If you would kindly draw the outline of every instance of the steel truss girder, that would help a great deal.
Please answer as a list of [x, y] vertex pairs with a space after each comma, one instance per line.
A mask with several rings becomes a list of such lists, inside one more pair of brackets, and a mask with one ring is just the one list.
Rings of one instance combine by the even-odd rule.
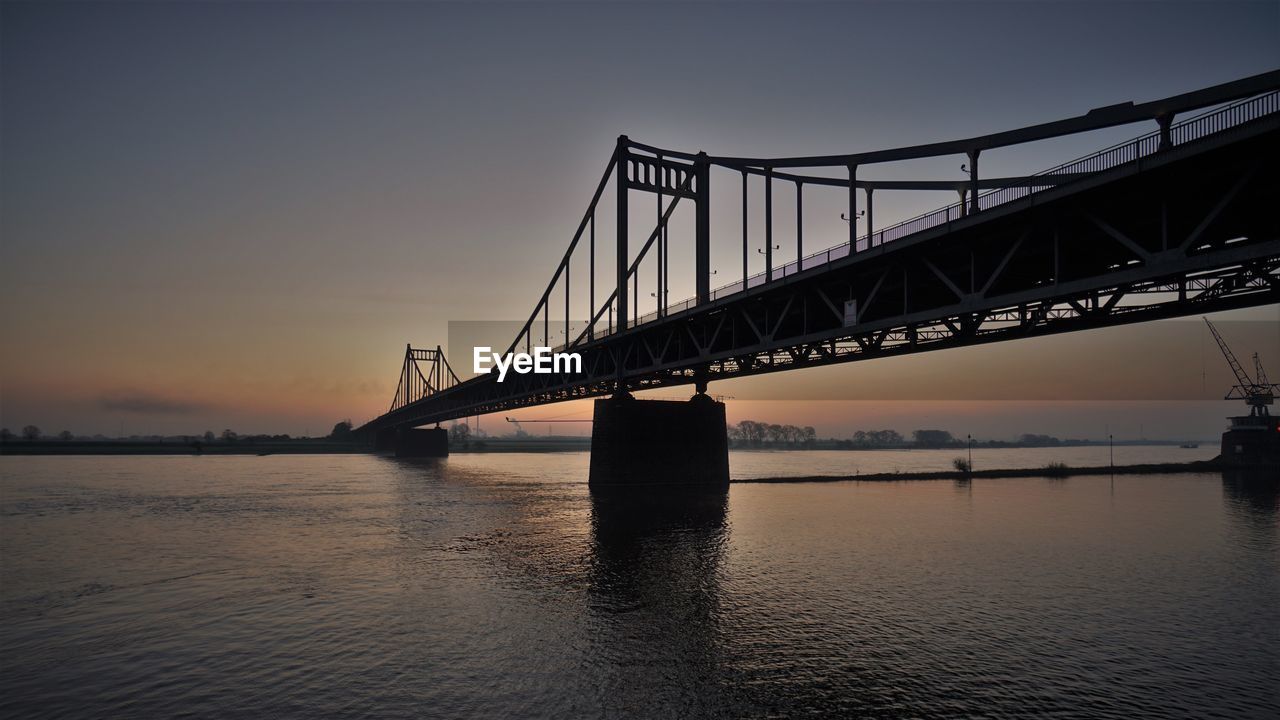
[[[1255, 268], [1239, 267], [1235, 273], [1219, 272], [1220, 284], [1234, 285], [1234, 292], [1204, 292], [1179, 300], [1087, 309], [1099, 293], [1030, 303], [969, 315], [947, 315], [937, 320], [791, 343], [772, 349], [758, 348], [740, 353], [723, 353], [691, 364], [689, 357], [658, 356], [648, 363], [627, 363], [627, 389], [634, 391], [694, 383], [696, 370], [704, 361], [709, 380], [714, 380], [1031, 337], [1240, 308], [1280, 302], [1280, 262], [1265, 263], [1265, 279], [1253, 278]], [[511, 375], [506, 383], [484, 383], [467, 392], [445, 393], [431, 400], [432, 409], [422, 408], [416, 422], [425, 423], [562, 401], [608, 395], [617, 391], [616, 367], [608, 353], [597, 353], [587, 364], [585, 377], [567, 378], [554, 375]], [[1150, 294], [1143, 283], [1101, 292], [1112, 297]], [[636, 337], [621, 351], [631, 358], [642, 339]]]

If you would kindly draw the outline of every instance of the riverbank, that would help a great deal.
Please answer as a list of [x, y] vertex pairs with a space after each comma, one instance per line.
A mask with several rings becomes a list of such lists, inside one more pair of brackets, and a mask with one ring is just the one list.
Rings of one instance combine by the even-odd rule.
[[1037, 468], [1019, 468], [976, 470], [968, 472], [953, 471], [888, 472], [850, 475], [829, 475], [736, 479], [731, 483], [813, 483], [857, 481], [868, 482], [886, 481], [947, 480], [963, 481], [975, 479], [1020, 478], [1045, 478], [1060, 479], [1074, 476], [1139, 475], [1236, 471], [1264, 477], [1271, 473], [1272, 477], [1280, 478], [1280, 468], [1274, 467], [1234, 466], [1221, 463], [1215, 460], [1202, 461], [1083, 467], [1073, 467], [1059, 465]]
[[[1010, 452], [984, 456], [984, 465], [1000, 465], [967, 473], [948, 468], [953, 459], [947, 450], [868, 451], [860, 470], [843, 460], [849, 453], [792, 453], [777, 451], [735, 449], [731, 451], [747, 468], [741, 474], [757, 476], [734, 478], [733, 483], [823, 483], [857, 481], [878, 482], [1012, 478], [1063, 478], [1075, 476], [1139, 475], [1219, 472], [1236, 468], [1218, 463], [1215, 458], [1164, 463], [1160, 457], [1128, 457], [1119, 465], [1097, 465], [1096, 458], [1066, 455], [1059, 453], [1032, 455]], [[25, 456], [190, 456], [207, 455], [216, 456], [337, 454], [356, 455], [371, 454], [364, 444], [316, 440], [218, 442], [196, 445], [177, 441], [11, 441], [0, 444], [0, 455]], [[451, 446], [450, 454], [459, 457], [517, 453], [543, 455], [562, 453], [573, 455], [589, 453], [589, 439], [570, 436], [487, 439]], [[1280, 469], [1274, 467], [1246, 470], [1251, 476], [1280, 477]], [[809, 474], [789, 475], [801, 469]]]

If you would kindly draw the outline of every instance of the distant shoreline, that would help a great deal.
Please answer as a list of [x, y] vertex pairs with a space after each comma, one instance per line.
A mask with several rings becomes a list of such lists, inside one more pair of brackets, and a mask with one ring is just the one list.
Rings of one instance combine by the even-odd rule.
[[273, 454], [347, 454], [368, 452], [366, 445], [321, 440], [284, 442], [218, 442], [200, 445], [198, 449], [194, 444], [178, 442], [118, 441], [72, 441], [9, 441], [0, 445], [0, 455], [78, 455], [82, 456], [95, 455], [250, 455]]
[[[285, 454], [366, 454], [374, 452], [365, 444], [324, 439], [275, 441], [265, 440], [216, 441], [209, 443], [139, 440], [13, 440], [0, 443], [0, 455], [262, 455]], [[537, 436], [526, 438], [488, 438], [450, 445], [450, 454], [530, 452], [535, 453], [590, 451], [590, 438], [575, 436]], [[949, 450], [963, 452], [965, 446], [942, 446], [836, 447], [820, 445], [816, 446], [730, 446], [730, 450], [740, 452], [790, 452], [823, 451], [843, 452], [892, 451], [897, 452]], [[1039, 449], [1085, 447], [1107, 447], [1105, 442], [1077, 442], [1054, 445], [1028, 445], [1002, 442], [974, 444], [974, 449]], [[1155, 446], [1178, 447], [1178, 441], [1116, 441], [1115, 446]]]
[[[26, 456], [159, 455], [178, 456], [211, 455], [338, 454], [377, 454], [367, 444], [318, 439], [314, 440], [270, 441], [250, 441], [199, 443], [173, 441], [91, 440], [78, 441], [42, 440], [35, 441], [11, 440], [0, 444], [0, 455]], [[464, 446], [450, 446], [450, 454], [530, 452], [562, 452], [587, 451], [590, 447], [589, 439], [549, 439], [542, 437], [517, 440], [474, 440]]]

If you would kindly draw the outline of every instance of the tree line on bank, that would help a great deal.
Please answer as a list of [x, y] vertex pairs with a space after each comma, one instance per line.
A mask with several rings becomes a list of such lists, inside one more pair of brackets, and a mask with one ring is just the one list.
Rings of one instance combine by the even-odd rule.
[[200, 435], [133, 435], [126, 437], [110, 437], [100, 434], [90, 436], [74, 434], [66, 429], [52, 436], [46, 434], [36, 425], [25, 425], [17, 435], [8, 428], [0, 428], [0, 441], [7, 442], [14, 440], [33, 441], [86, 441], [179, 442], [188, 444], [241, 443], [327, 440], [337, 442], [355, 442], [351, 420], [344, 420], [337, 423], [329, 435], [322, 438], [294, 437], [288, 434], [241, 434], [229, 428], [219, 433], [209, 430]]
[[[892, 429], [858, 430], [849, 438], [817, 438], [815, 427], [767, 423], [744, 419], [739, 424], [726, 426], [730, 447], [749, 448], [888, 449], [965, 447], [969, 440], [944, 430], [920, 429], [913, 431], [909, 438]], [[102, 435], [78, 436], [66, 430], [52, 436], [46, 435], [35, 425], [24, 426], [18, 435], [6, 428], [0, 428], [0, 441], [107, 441], [178, 442], [194, 444], [280, 442], [327, 442], [352, 443], [357, 441], [350, 419], [339, 421], [327, 436], [319, 438], [264, 434], [242, 435], [228, 428], [217, 434], [211, 431], [195, 436], [131, 436], [127, 438], [109, 438]], [[1062, 439], [1048, 435], [1027, 433], [1012, 441], [990, 440], [972, 440], [973, 447], [1049, 447], [1093, 444], [1098, 441]], [[451, 442], [465, 444], [469, 441], [485, 439], [485, 432], [473, 432], [467, 424], [454, 423], [449, 432]], [[527, 436], [523, 431], [517, 430], [516, 437]]]
[[[835, 449], [872, 449], [965, 447], [970, 441], [965, 437], [956, 437], [949, 431], [934, 429], [916, 429], [909, 438], [892, 429], [870, 430], [858, 430], [849, 438], [830, 438], [818, 440], [813, 426], [780, 425], [749, 420], [744, 420], [736, 425], [729, 425], [727, 429], [730, 447], [801, 447]], [[1061, 440], [1048, 434], [1022, 434], [1016, 441], [973, 441], [973, 445], [986, 447], [1015, 446], [1043, 447], [1070, 444], [1083, 444], [1087, 441]]]
[[744, 420], [736, 425], [727, 425], [728, 437], [731, 445], [757, 447], [784, 445], [812, 445], [816, 440], [816, 430], [811, 426], [800, 427], [792, 425], [783, 425], [766, 423], [750, 420]]

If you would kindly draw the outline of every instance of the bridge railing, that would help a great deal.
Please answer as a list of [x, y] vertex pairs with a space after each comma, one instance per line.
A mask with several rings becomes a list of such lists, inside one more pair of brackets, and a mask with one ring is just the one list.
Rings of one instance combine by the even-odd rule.
[[[1280, 111], [1280, 92], [1270, 92], [1170, 125], [1170, 137], [1175, 147], [1220, 133]], [[1161, 132], [1155, 131], [1037, 173], [1033, 177], [1067, 174], [1093, 174], [1112, 169], [1154, 154], [1159, 150]], [[857, 247], [863, 250], [953, 222], [966, 215], [964, 204], [957, 202], [862, 236], [857, 240]], [[850, 255], [851, 243], [845, 242], [776, 268], [770, 273], [773, 279], [781, 279], [802, 271], [822, 266]], [[1057, 185], [1047, 183], [1042, 186], [1027, 186], [1000, 188], [980, 194], [977, 199], [980, 209], [986, 210], [1017, 200]], [[712, 290], [712, 298], [717, 299], [741, 292], [745, 283], [740, 280]], [[766, 283], [766, 273], [762, 272], [749, 277], [745, 282], [747, 288], [753, 288]], [[685, 310], [693, 304], [691, 300], [671, 305], [673, 313], [677, 307]]]
[[[1171, 146], [1179, 146], [1220, 133], [1280, 111], [1280, 92], [1272, 92], [1232, 104], [1171, 125], [1170, 130]], [[1160, 150], [1160, 131], [1155, 131], [1041, 172], [1037, 176], [1080, 173], [1095, 173], [1114, 168], [1153, 155]], [[1035, 191], [1031, 188], [1011, 186], [979, 195], [980, 208], [985, 209], [1023, 198]]]

